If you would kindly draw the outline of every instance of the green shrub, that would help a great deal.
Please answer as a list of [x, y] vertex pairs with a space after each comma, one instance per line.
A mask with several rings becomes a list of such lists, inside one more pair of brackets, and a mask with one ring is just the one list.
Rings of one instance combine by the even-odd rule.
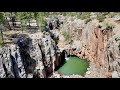
[[2, 42], [2, 36], [0, 32], [0, 42]]
[[2, 36], [0, 33], [0, 47], [4, 45], [3, 43]]
[[85, 22], [86, 24], [92, 20], [89, 18], [85, 20]]
[[104, 22], [104, 25], [102, 25], [108, 29], [112, 29], [115, 28], [115, 25], [111, 24], [113, 23]]
[[80, 15], [80, 19], [84, 20], [85, 19], [89, 19], [90, 17], [90, 12], [82, 12]]
[[99, 22], [103, 22], [105, 18], [105, 16], [101, 15], [97, 15], [97, 20], [99, 20]]
[[64, 31], [62, 34], [64, 37], [66, 42], [67, 40], [69, 42], [71, 39], [72, 38], [69, 32]]
[[59, 39], [59, 38], [60, 37], [53, 36], [52, 38], [57, 46]]
[[103, 22], [107, 15], [109, 16], [110, 14], [110, 12], [101, 12], [97, 13], [97, 20], [99, 20], [99, 22]]
[[108, 16], [111, 18], [117, 14], [113, 12], [111, 12], [111, 14], [110, 12]]

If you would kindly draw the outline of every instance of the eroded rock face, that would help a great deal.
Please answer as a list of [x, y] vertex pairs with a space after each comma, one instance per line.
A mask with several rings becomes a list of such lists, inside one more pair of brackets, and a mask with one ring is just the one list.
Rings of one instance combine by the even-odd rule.
[[[35, 36], [25, 37], [25, 35], [13, 36], [13, 38], [17, 38], [17, 43], [12, 45], [7, 46], [0, 48], [0, 78], [45, 78], [52, 74], [62, 61], [61, 59], [62, 55], [61, 52], [65, 49], [71, 55], [75, 55], [81, 58], [86, 59], [91, 62], [90, 63], [90, 67], [85, 76], [87, 78], [91, 78], [98, 77], [96, 78], [105, 77], [110, 77], [114, 78], [116, 77], [120, 77], [120, 32], [119, 27], [115, 27], [114, 29], [110, 28], [101, 28], [103, 27], [98, 25], [101, 24], [96, 20], [95, 19], [85, 24], [84, 20], [80, 20], [75, 18], [66, 18], [66, 19], [60, 30], [53, 28], [55, 29], [49, 30], [49, 28], [44, 32], [43, 33], [42, 37], [38, 36], [41, 34], [39, 34]], [[65, 45], [61, 44], [61, 46], [63, 45], [63, 47], [57, 47], [57, 45], [53, 39], [53, 38], [60, 37], [59, 40], [63, 42], [64, 42], [64, 37], [61, 37], [61, 32], [64, 31], [69, 32], [72, 37], [72, 43], [68, 45]], [[68, 76], [62, 76], [55, 74], [54, 73], [53, 77], [62, 77], [60, 78], [66, 77], [70, 77]]]
[[44, 61], [43, 61], [46, 71], [47, 73], [48, 71], [48, 74], [54, 71], [55, 70], [55, 66], [56, 68], [59, 64], [60, 60], [60, 51], [56, 45], [55, 46], [55, 41], [50, 37], [50, 33], [46, 32], [45, 33], [42, 39], [41, 44], [42, 52], [44, 52], [44, 56], [43, 54], [44, 58]]
[[[25, 57], [28, 56], [24, 54], [27, 53], [28, 55], [29, 60], [28, 61], [30, 62], [25, 63], [29, 65], [25, 66], [31, 69], [32, 68], [33, 68], [32, 71], [33, 72], [29, 72], [27, 73], [32, 73], [33, 75], [33, 77], [40, 78], [45, 78], [54, 71], [55, 68], [58, 64], [59, 66], [59, 58], [60, 58], [59, 54], [58, 50], [59, 51], [57, 47], [56, 48], [54, 40], [51, 37], [49, 32], [44, 32], [43, 37], [39, 38], [35, 38], [31, 40], [25, 40], [30, 42], [26, 43], [27, 44], [26, 47], [27, 50], [24, 52], [23, 53], [22, 57], [23, 55], [23, 59], [25, 55]], [[25, 49], [24, 46], [22, 51], [26, 50]], [[28, 50], [27, 48], [28, 46]], [[31, 62], [29, 61], [31, 60]]]
[[36, 61], [36, 65], [34, 75], [35, 77], [42, 78], [46, 77], [46, 74], [45, 69], [43, 63], [43, 52], [42, 52], [40, 44], [41, 44], [41, 39], [35, 39], [33, 40], [32, 41], [32, 46], [30, 50], [30, 56]]
[[119, 74], [120, 72], [120, 36], [119, 35], [115, 35], [110, 39], [108, 40], [107, 47], [107, 54], [108, 58], [107, 56], [109, 65], [109, 70], [110, 72], [117, 71]]
[[35, 38], [31, 37], [31, 38], [27, 36], [23, 37], [19, 37], [16, 43], [12, 45], [7, 46], [0, 48], [0, 77], [3, 78], [7, 77], [10, 78], [44, 78], [48, 77], [48, 75], [52, 73], [56, 66], [57, 67], [59, 64], [60, 56], [60, 52], [58, 48], [58, 47], [55, 46], [55, 44], [54, 40], [53, 40], [48, 32], [47, 32], [42, 36], [44, 37], [39, 38], [39, 36], [35, 36], [38, 38]]
[[[103, 28], [98, 25], [100, 25], [98, 21], [97, 20], [93, 20], [89, 22], [85, 25], [85, 27], [81, 27], [81, 29], [76, 29], [78, 27], [77, 24], [74, 24], [74, 27], [71, 27], [72, 23], [76, 21], [71, 22], [73, 21], [67, 23], [67, 24], [71, 25], [67, 27], [66, 28], [70, 29], [69, 28], [71, 29], [70, 33], [71, 32], [73, 39], [73, 43], [72, 43], [70, 48], [68, 48], [70, 52], [70, 54], [76, 55], [80, 57], [81, 58], [86, 59], [90, 61], [95, 64], [95, 68], [96, 68], [100, 69], [98, 71], [100, 76], [97, 77], [107, 77], [111, 76], [111, 72], [115, 71], [119, 72], [120, 68], [119, 69], [120, 51], [120, 45], [119, 39], [120, 33], [118, 28], [115, 28], [114, 30], [110, 28]], [[78, 35], [79, 31], [81, 34]], [[82, 26], [82, 25], [84, 26], [84, 24], [80, 25]], [[65, 28], [65, 25], [63, 27]], [[80, 22], [79, 20], [78, 22]], [[74, 28], [75, 26], [76, 28]]]
[[2, 79], [3, 78], [21, 78], [19, 77], [24, 78], [26, 78], [25, 70], [20, 56], [19, 49], [19, 48], [14, 45], [11, 45], [11, 47], [7, 47], [6, 45], [6, 47], [2, 47], [1, 50], [0, 54], [1, 54], [0, 60], [1, 60], [0, 64], [1, 66], [0, 70], [1, 68], [1, 75], [0, 73]]

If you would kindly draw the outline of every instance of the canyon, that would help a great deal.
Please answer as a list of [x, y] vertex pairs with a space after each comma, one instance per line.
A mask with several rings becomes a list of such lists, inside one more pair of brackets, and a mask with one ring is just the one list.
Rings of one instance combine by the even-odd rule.
[[[33, 34], [23, 33], [23, 32], [18, 34], [18, 35], [13, 36], [14, 34], [11, 36], [14, 42], [15, 43], [10, 43], [0, 48], [0, 78], [119, 78], [120, 76], [120, 32], [119, 27], [120, 29], [119, 21], [111, 18], [106, 19], [104, 22], [114, 25], [114, 28], [109, 26], [105, 26], [105, 23], [102, 23], [95, 19], [94, 19], [87, 23], [83, 20], [78, 19], [74, 17], [62, 17], [63, 24], [61, 24], [59, 28], [53, 28], [53, 30], [46, 30], [42, 32], [38, 32]], [[81, 58], [82, 59], [87, 59], [87, 60], [90, 64], [90, 65], [87, 72], [86, 72], [85, 76], [77, 75], [60, 75], [56, 70], [63, 61], [64, 57], [63, 53], [63, 49], [67, 51], [69, 55], [75, 55]], [[70, 37], [67, 37], [68, 41], [66, 41], [63, 32], [68, 32]], [[56, 39], [56, 37], [60, 39], [56, 42], [55, 37]]]

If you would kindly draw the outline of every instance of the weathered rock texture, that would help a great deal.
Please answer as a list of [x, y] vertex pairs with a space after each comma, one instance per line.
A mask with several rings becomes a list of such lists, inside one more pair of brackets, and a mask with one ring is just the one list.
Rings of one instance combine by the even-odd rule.
[[48, 76], [48, 75], [52, 73], [55, 68], [55, 67], [59, 66], [60, 58], [60, 53], [59, 49], [55, 46], [55, 44], [54, 40], [53, 40], [48, 32], [44, 32], [46, 33], [41, 38], [37, 35], [33, 35], [31, 38], [27, 36], [24, 35], [24, 38], [21, 34], [21, 37], [17, 38], [17, 42], [15, 44], [11, 45], [11, 44], [7, 46], [0, 48], [0, 77], [3, 78], [7, 77], [12, 78], [10, 77], [17, 78], [44, 78]]
[[[43, 78], [50, 77], [53, 72], [53, 76], [51, 76], [52, 77], [59, 77], [63, 78], [72, 77], [76, 77], [83, 78], [83, 77], [75, 75], [71, 76], [64, 76], [66, 75], [61, 76], [58, 74], [54, 74], [54, 72], [59, 66], [63, 59], [61, 58], [65, 55], [62, 56], [61, 52], [65, 49], [67, 49], [71, 56], [73, 54], [78, 56], [81, 58], [86, 59], [90, 62], [90, 66], [84, 77], [87, 78], [92, 78], [97, 77], [95, 78], [109, 77], [116, 78], [120, 77], [120, 29], [119, 31], [120, 25], [113, 21], [111, 22], [114, 22], [115, 27], [114, 29], [106, 27], [100, 26], [101, 24], [96, 20], [95, 19], [91, 21], [86, 24], [84, 20], [76, 19], [75, 17], [73, 18], [68, 18], [64, 19], [64, 23], [59, 29], [59, 30], [54, 27], [52, 30], [47, 30], [41, 34], [40, 33], [32, 35], [32, 34], [28, 36], [24, 35], [14, 36], [16, 42], [15, 44], [11, 44], [0, 48], [0, 78]], [[62, 34], [63, 31], [69, 32], [72, 37], [72, 42], [67, 45], [66, 45], [64, 40], [65, 40]], [[58, 45], [55, 41], [59, 36], [59, 40]]]
[[[116, 25], [114, 29], [108, 28], [107, 27], [103, 28], [103, 26], [98, 26], [101, 25], [97, 20], [93, 20], [89, 22], [86, 24], [81, 20], [75, 20], [71, 21], [69, 19], [67, 23], [67, 19], [63, 27], [63, 31], [64, 29], [71, 33], [73, 41], [73, 42], [69, 48], [70, 54], [73, 54], [79, 56], [81, 58], [86, 59], [95, 64], [96, 71], [98, 71], [99, 75], [98, 77], [107, 77], [111, 76], [111, 72], [115, 71], [120, 72], [120, 66], [119, 62], [120, 58], [120, 41], [119, 39], [120, 33], [118, 25]], [[79, 25], [78, 26], [78, 21], [81, 24]]]
[[3, 78], [21, 78], [19, 77], [23, 78], [26, 78], [26, 75], [22, 60], [21, 59], [19, 49], [19, 47], [15, 47], [15, 45], [11, 45], [10, 47], [8, 46], [2, 47], [0, 50], [0, 77]]

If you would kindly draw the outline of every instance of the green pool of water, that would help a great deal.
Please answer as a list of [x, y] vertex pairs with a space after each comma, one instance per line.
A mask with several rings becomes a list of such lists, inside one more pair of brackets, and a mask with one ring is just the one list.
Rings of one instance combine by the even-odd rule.
[[68, 57], [68, 60], [65, 59], [65, 63], [58, 69], [58, 72], [61, 74], [67, 75], [78, 74], [84, 76], [85, 72], [86, 73], [88, 66], [89, 68], [89, 62], [88, 64], [87, 60], [83, 60], [76, 56], [72, 56]]

